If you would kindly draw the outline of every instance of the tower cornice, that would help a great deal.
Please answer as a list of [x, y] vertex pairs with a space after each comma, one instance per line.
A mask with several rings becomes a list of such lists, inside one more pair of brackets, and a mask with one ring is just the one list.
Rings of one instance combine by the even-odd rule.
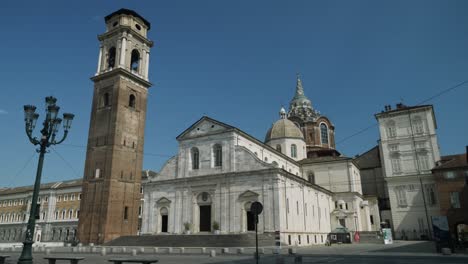
[[101, 73], [90, 78], [91, 80], [95, 82], [103, 80], [108, 79], [111, 77], [118, 76], [122, 76], [126, 77], [135, 82], [147, 88], [147, 89], [152, 86], [152, 83], [138, 76], [123, 68], [116, 68], [109, 71], [102, 73]]

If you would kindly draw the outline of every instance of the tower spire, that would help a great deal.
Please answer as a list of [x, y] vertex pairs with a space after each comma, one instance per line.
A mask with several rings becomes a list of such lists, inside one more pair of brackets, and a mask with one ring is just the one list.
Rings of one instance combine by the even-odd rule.
[[301, 79], [300, 80], [300, 75], [298, 72], [296, 75], [297, 79], [296, 84], [296, 91], [295, 98], [298, 98], [300, 96], [304, 96], [304, 92]]

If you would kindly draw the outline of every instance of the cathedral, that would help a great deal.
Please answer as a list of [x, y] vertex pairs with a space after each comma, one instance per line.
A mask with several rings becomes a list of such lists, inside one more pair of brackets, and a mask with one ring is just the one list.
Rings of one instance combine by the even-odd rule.
[[346, 228], [350, 231], [374, 231], [379, 230], [380, 219], [376, 197], [363, 197], [359, 170], [352, 159], [342, 156], [335, 148], [334, 134], [335, 128], [329, 119], [314, 109], [311, 102], [305, 95], [301, 79], [298, 75], [294, 96], [287, 111], [282, 107], [279, 113], [279, 118], [266, 133], [265, 140], [261, 141], [238, 128], [214, 119], [204, 116], [176, 137], [179, 145], [177, 154], [166, 162], [160, 172], [149, 177], [143, 181], [144, 204], [141, 234], [185, 234], [209, 232], [224, 234], [239, 234], [255, 231], [254, 216], [250, 209], [252, 203], [257, 201], [262, 203], [264, 207], [263, 213], [259, 216], [259, 231], [265, 233], [281, 232], [281, 243], [292, 245], [325, 243], [327, 234], [338, 228]]

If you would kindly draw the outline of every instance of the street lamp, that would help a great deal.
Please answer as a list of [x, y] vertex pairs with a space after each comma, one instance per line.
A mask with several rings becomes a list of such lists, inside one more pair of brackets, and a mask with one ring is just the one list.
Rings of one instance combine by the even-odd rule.
[[[22, 252], [17, 264], [32, 264], [32, 245], [34, 242], [34, 236], [36, 216], [36, 212], [38, 208], [37, 203], [39, 193], [44, 156], [48, 147], [62, 143], [64, 141], [68, 134], [74, 115], [70, 113], [63, 113], [63, 119], [57, 117], [60, 109], [61, 108], [56, 105], [57, 99], [51, 96], [45, 98], [46, 106], [46, 116], [43, 125], [40, 138], [33, 137], [32, 133], [35, 128], [39, 115], [36, 111], [36, 107], [32, 105], [24, 105], [25, 128], [28, 138], [33, 145], [39, 145], [39, 149], [36, 151], [40, 154], [39, 158], [34, 187], [29, 218]], [[64, 131], [61, 140], [55, 140], [62, 122]]]

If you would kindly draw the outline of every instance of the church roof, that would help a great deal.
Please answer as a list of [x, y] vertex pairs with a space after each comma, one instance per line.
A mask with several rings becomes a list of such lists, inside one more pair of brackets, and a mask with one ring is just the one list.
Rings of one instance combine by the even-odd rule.
[[265, 139], [265, 143], [266, 143], [274, 139], [287, 138], [295, 138], [304, 140], [304, 137], [302, 131], [291, 121], [287, 119], [283, 118], [273, 124], [272, 126], [267, 132]]
[[[195, 130], [196, 127], [206, 121], [213, 123], [225, 128], [225, 130], [218, 130], [214, 133], [223, 133], [229, 131], [234, 131], [242, 135], [265, 148], [270, 150], [274, 152], [278, 155], [292, 163], [297, 165], [298, 163], [297, 161], [278, 151], [274, 148], [263, 142], [259, 140], [253, 136], [245, 132], [240, 129], [222, 122], [218, 121], [207, 116], [204, 116], [201, 118], [180, 134], [176, 138], [178, 141], [183, 140], [189, 136], [190, 132]], [[209, 133], [202, 135], [204, 136], [209, 134]]]

